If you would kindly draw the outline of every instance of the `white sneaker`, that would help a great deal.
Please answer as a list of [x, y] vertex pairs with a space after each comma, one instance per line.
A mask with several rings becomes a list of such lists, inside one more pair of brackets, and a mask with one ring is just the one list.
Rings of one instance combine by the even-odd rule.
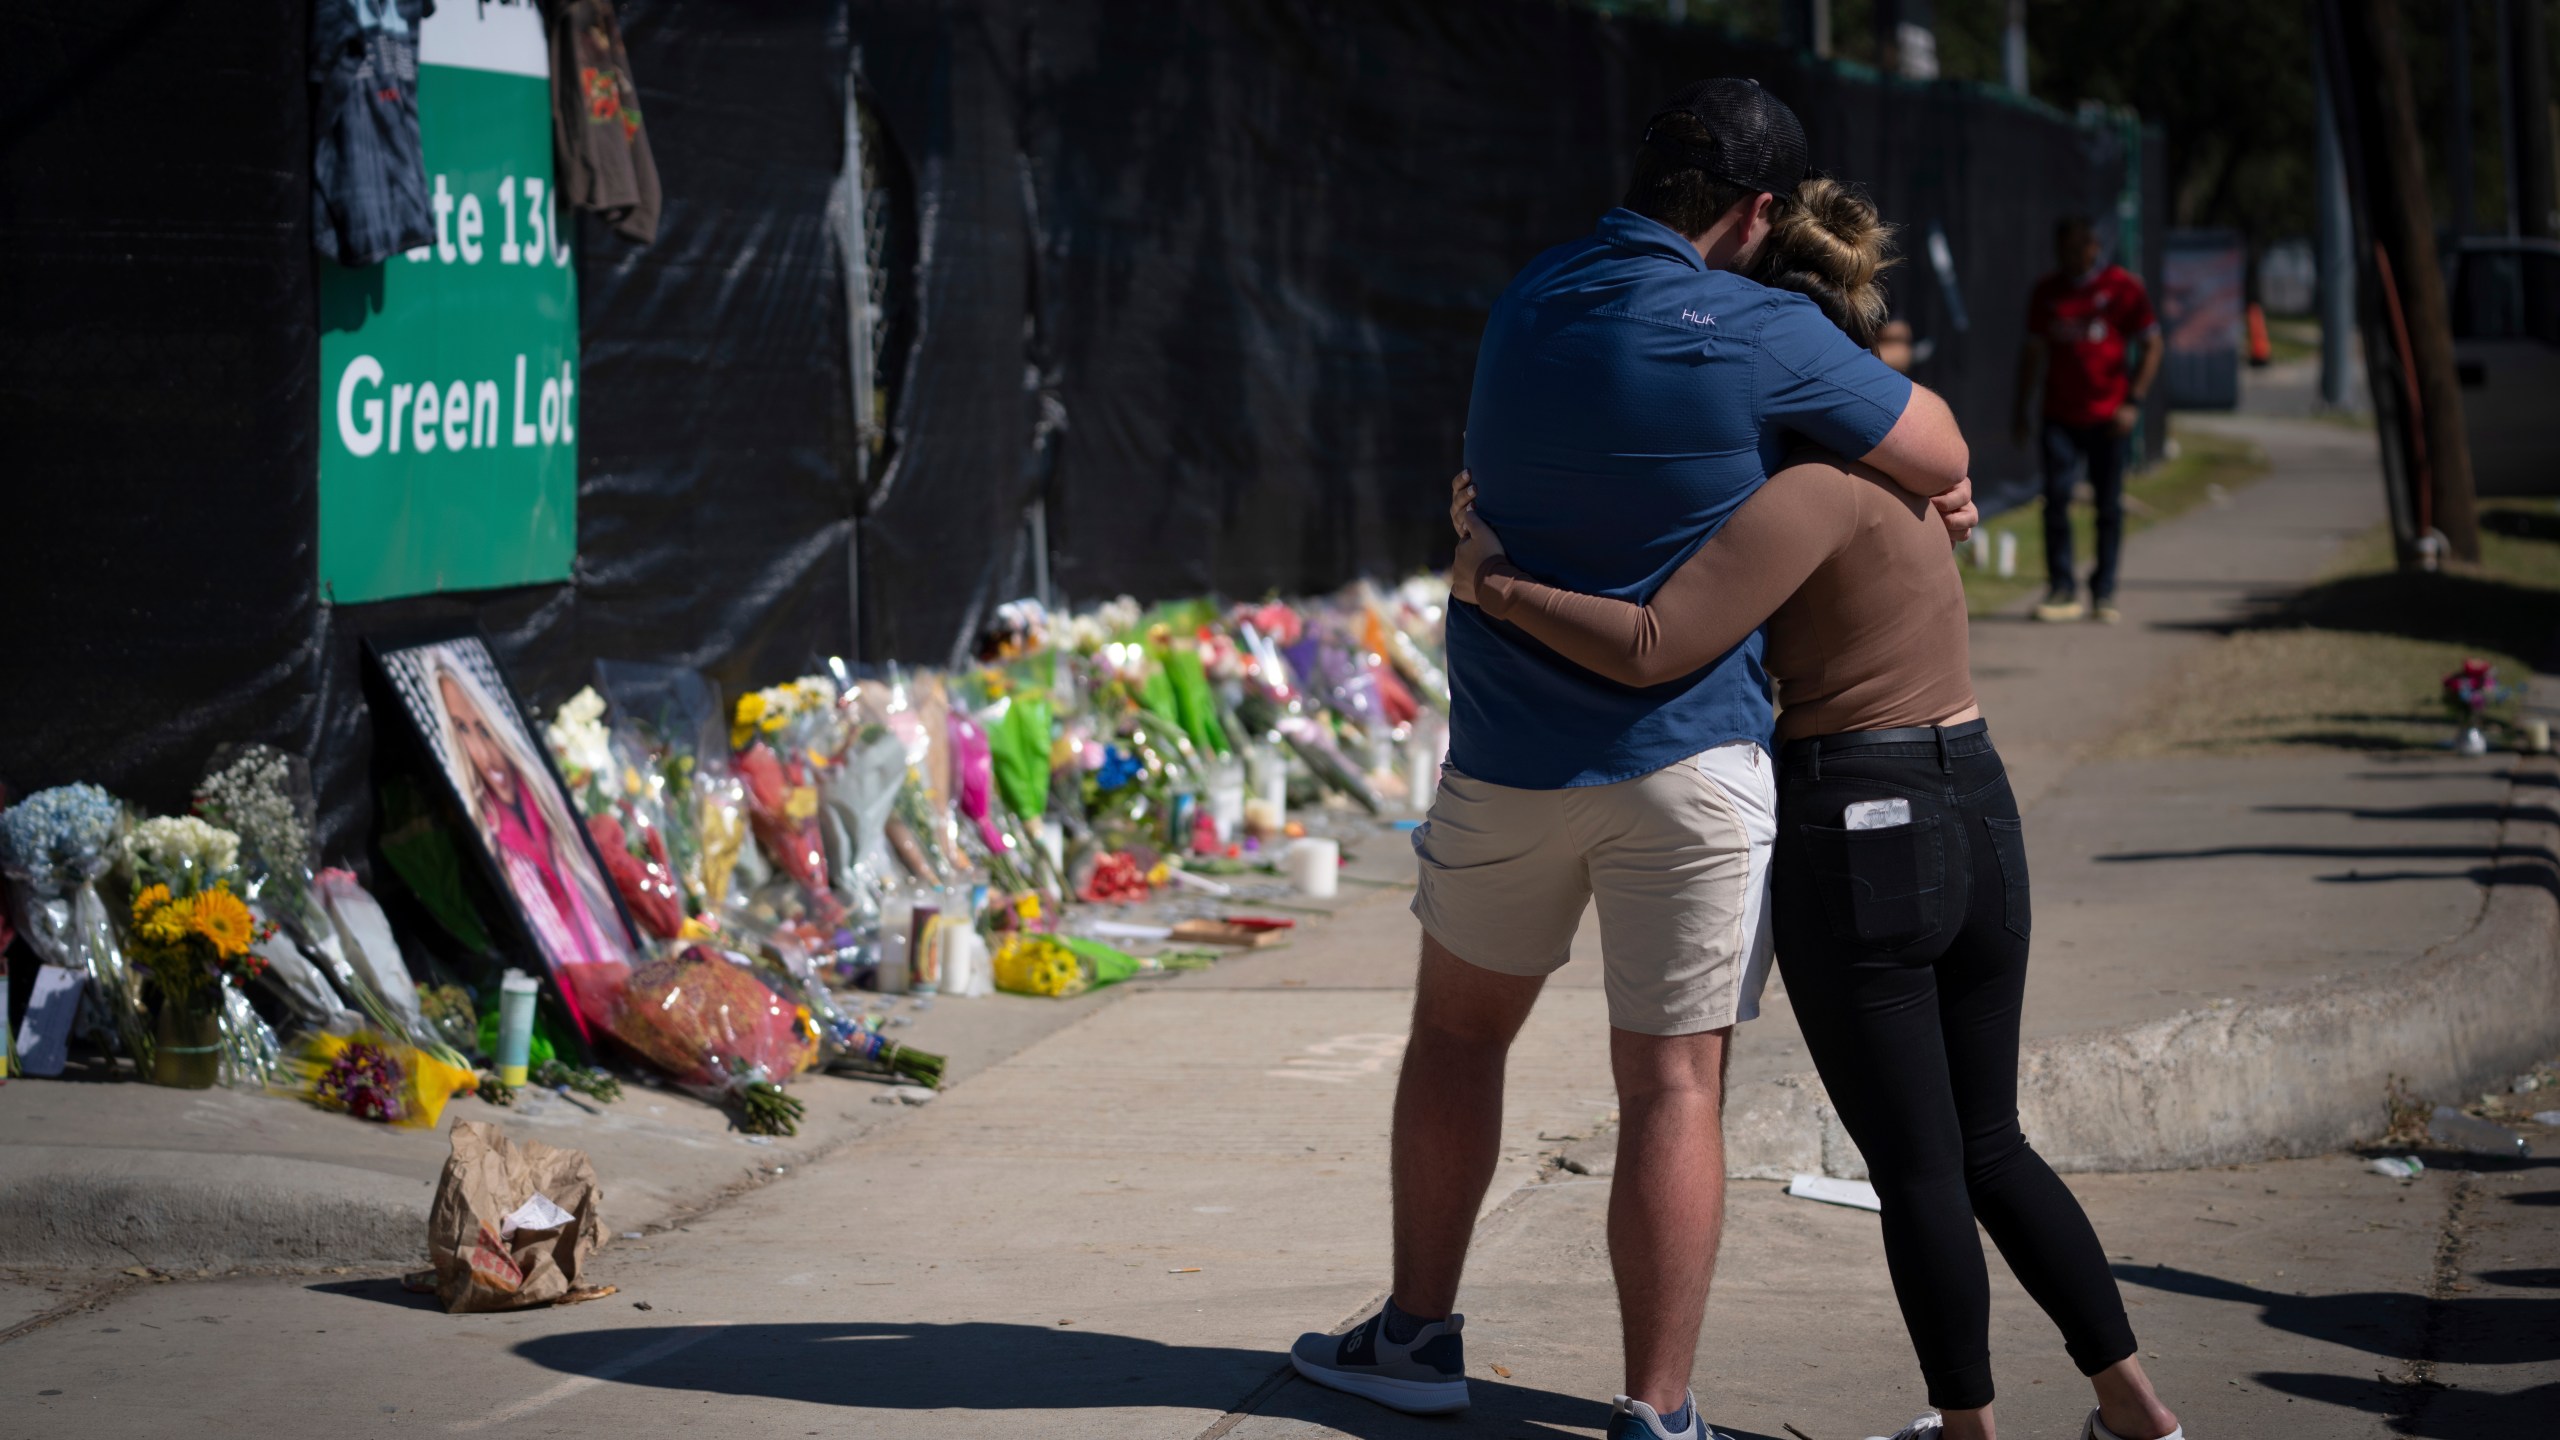
[[1692, 1391], [1683, 1400], [1692, 1417], [1687, 1429], [1673, 1432], [1664, 1425], [1660, 1414], [1650, 1406], [1621, 1394], [1613, 1400], [1610, 1425], [1606, 1433], [1608, 1440], [1730, 1440], [1729, 1436], [1710, 1427], [1698, 1412]]
[[1890, 1437], [1872, 1436], [1866, 1440], [1939, 1440], [1943, 1427], [1942, 1417], [1934, 1412], [1920, 1416]]
[[[2108, 1429], [2102, 1422], [2099, 1411], [2093, 1409], [2089, 1414], [2084, 1430], [2083, 1440], [2125, 1440]], [[2182, 1426], [2159, 1440], [2184, 1440]]]

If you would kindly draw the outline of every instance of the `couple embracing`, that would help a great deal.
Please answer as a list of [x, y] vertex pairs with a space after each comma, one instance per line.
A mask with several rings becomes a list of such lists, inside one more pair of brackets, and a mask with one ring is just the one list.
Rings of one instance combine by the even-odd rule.
[[1454, 701], [1450, 763], [1416, 847], [1423, 939], [1415, 1020], [1394, 1106], [1394, 1285], [1382, 1310], [1344, 1334], [1303, 1336], [1291, 1358], [1306, 1377], [1410, 1412], [1450, 1412], [1468, 1403], [1456, 1294], [1476, 1214], [1497, 1162], [1505, 1055], [1548, 975], [1564, 964], [1584, 908], [1597, 906], [1621, 1129], [1607, 1228], [1625, 1338], [1626, 1388], [1611, 1417], [1611, 1440], [1711, 1440], [1688, 1385], [1722, 1225], [1722, 1088], [1734, 1024], [1754, 1017], [1773, 953], [1826, 1088], [1878, 1188], [1890, 1274], [1936, 1411], [1903, 1428], [1904, 1440], [1993, 1436], [1987, 1277], [1976, 1221], [2051, 1318], [2097, 1394], [2085, 1440], [2160, 1440], [2180, 1433], [2135, 1361], [2135, 1342], [2099, 1242], [2076, 1200], [2023, 1139], [2015, 1106], [2019, 1024], [2031, 914], [2020, 818], [1969, 683], [1965, 605], [1948, 544], [1972, 527], [1967, 447], [1946, 404], [1874, 357], [1888, 231], [1864, 197], [1807, 172], [1807, 144], [1793, 111], [1749, 80], [1694, 84], [1652, 117], [1623, 207], [1518, 275], [1495, 306], [1482, 343], [1453, 515], [1461, 534], [1447, 634]]

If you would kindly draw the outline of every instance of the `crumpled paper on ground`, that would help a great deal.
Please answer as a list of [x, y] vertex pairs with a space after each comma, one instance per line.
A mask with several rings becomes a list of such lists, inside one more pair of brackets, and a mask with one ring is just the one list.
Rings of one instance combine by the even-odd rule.
[[[437, 1295], [449, 1313], [500, 1311], [555, 1303], [578, 1287], [581, 1270], [605, 1238], [600, 1219], [600, 1186], [586, 1154], [533, 1141], [516, 1144], [491, 1123], [459, 1122], [451, 1130], [452, 1151], [441, 1176], [428, 1221], [429, 1248]], [[548, 1208], [530, 1203], [538, 1196], [548, 1202]]]

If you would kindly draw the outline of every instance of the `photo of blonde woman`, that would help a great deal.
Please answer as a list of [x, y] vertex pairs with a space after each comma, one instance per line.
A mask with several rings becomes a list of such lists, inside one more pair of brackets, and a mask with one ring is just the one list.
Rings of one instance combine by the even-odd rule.
[[635, 946], [578, 818], [524, 725], [482, 641], [451, 640], [390, 652], [383, 660], [470, 819], [472, 828], [583, 1028], [589, 1021], [576, 967], [632, 964]]

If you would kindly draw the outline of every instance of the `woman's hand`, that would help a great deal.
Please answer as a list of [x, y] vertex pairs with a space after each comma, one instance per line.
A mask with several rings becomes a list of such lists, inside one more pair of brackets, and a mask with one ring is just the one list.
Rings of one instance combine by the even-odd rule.
[[1475, 491], [1470, 472], [1463, 469], [1452, 478], [1452, 494], [1450, 517], [1458, 538], [1463, 541], [1469, 536], [1471, 527], [1468, 518], [1473, 506]]
[[1452, 599], [1471, 604], [1478, 603], [1476, 581], [1484, 565], [1493, 560], [1503, 558], [1507, 554], [1497, 535], [1480, 519], [1470, 504], [1455, 517], [1462, 537], [1450, 572]]
[[1980, 513], [1973, 500], [1973, 489], [1969, 476], [1953, 489], [1931, 499], [1930, 504], [1944, 526], [1952, 542], [1960, 544], [1967, 540], [1980, 522]]

